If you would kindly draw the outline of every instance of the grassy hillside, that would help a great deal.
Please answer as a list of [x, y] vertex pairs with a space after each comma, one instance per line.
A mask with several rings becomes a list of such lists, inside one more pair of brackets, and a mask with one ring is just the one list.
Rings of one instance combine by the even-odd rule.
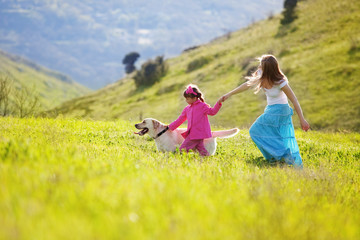
[[133, 123], [124, 121], [109, 122], [54, 119], [30, 119], [0, 118], [0, 239], [292, 239], [324, 239], [328, 240], [357, 239], [360, 234], [360, 134], [328, 133], [312, 132], [308, 133], [296, 132], [304, 164], [304, 170], [296, 170], [290, 167], [271, 165], [265, 161], [245, 130], [233, 138], [218, 140], [217, 155], [201, 159], [198, 154], [157, 153], [154, 141], [147, 137], [135, 136]]
[[[182, 92], [185, 86], [190, 83], [198, 84], [201, 90], [205, 93], [207, 102], [213, 105], [220, 96], [237, 86], [244, 81], [244, 77], [252, 66], [256, 65], [255, 58], [267, 53], [273, 53], [279, 60], [281, 67], [287, 76], [303, 108], [306, 117], [314, 129], [343, 129], [360, 131], [360, 2], [349, 0], [340, 1], [336, 0], [315, 0], [311, 1], [299, 1], [296, 11], [297, 19], [289, 25], [284, 26], [280, 24], [281, 15], [256, 23], [246, 28], [233, 33], [230, 38], [225, 37], [217, 39], [194, 50], [168, 60], [170, 68], [169, 72], [160, 82], [149, 88], [136, 90], [133, 80], [125, 79], [85, 97], [68, 102], [55, 109], [55, 113], [61, 113], [67, 116], [86, 117], [94, 119], [124, 119], [137, 120], [142, 117], [153, 117], [165, 122], [169, 122], [175, 119], [186, 104], [182, 96]], [[263, 94], [254, 95], [251, 91], [230, 98], [217, 116], [211, 118], [211, 122], [218, 125], [246, 127], [250, 125], [263, 110], [266, 104], [265, 98]], [[196, 60], [204, 60], [205, 64], [200, 68], [190, 72], [187, 71], [188, 65]], [[294, 122], [298, 126], [298, 118]]]
[[90, 92], [89, 89], [75, 82], [68, 77], [62, 74], [45, 68], [35, 63], [18, 56], [12, 55], [0, 50], [0, 74], [7, 76], [14, 81], [14, 87], [18, 88], [23, 85], [29, 88], [35, 87], [43, 110], [46, 110], [54, 107], [68, 100], [81, 96]]

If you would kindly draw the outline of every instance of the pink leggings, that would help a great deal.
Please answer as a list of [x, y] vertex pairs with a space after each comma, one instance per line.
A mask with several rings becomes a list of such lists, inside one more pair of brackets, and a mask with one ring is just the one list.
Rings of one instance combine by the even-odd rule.
[[186, 138], [180, 147], [180, 152], [182, 149], [186, 149], [187, 153], [190, 149], [197, 149], [201, 156], [209, 156], [209, 154], [204, 145], [204, 139], [199, 139], [191, 140], [187, 138]]

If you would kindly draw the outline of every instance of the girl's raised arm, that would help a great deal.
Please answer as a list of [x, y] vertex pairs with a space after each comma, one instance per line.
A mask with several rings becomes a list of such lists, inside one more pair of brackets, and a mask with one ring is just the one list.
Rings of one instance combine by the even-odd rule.
[[287, 96], [293, 104], [294, 107], [296, 112], [299, 117], [301, 126], [304, 131], [308, 131], [308, 130], [310, 127], [309, 123], [305, 120], [300, 104], [297, 99], [289, 84], [287, 84], [282, 88], [281, 88], [282, 90]]

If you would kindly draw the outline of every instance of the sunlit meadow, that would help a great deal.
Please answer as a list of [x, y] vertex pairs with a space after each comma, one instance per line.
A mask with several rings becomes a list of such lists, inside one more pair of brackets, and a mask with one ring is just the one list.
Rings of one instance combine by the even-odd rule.
[[296, 132], [304, 164], [304, 170], [297, 170], [282, 164], [268, 164], [249, 137], [248, 129], [242, 129], [236, 137], [219, 140], [216, 156], [202, 158], [197, 154], [163, 153], [157, 152], [154, 141], [147, 136], [140, 137], [133, 134], [133, 123], [124, 121], [91, 121], [64, 119], [32, 119], [0, 118], [0, 239], [327, 239], [357, 239], [360, 235], [360, 133], [348, 133]]

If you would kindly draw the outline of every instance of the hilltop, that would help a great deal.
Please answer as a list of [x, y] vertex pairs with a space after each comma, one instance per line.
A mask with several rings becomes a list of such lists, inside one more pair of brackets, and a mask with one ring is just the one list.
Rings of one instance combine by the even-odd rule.
[[[360, 1], [313, 0], [315, 1], [299, 1], [296, 10], [296, 19], [288, 25], [281, 25], [282, 14], [273, 16], [203, 45], [193, 50], [167, 60], [169, 72], [161, 81], [149, 88], [136, 89], [133, 80], [128, 77], [84, 97], [69, 101], [54, 109], [54, 113], [74, 117], [83, 117], [95, 119], [115, 119], [138, 120], [144, 117], [152, 117], [168, 123], [175, 119], [186, 104], [182, 96], [183, 88], [190, 83], [197, 84], [204, 93], [208, 103], [213, 105], [220, 96], [242, 83], [244, 78], [257, 63], [255, 58], [267, 53], [273, 54], [278, 58], [281, 68], [287, 76], [313, 129], [350, 130], [360, 131], [360, 31]], [[264, 109], [266, 102], [263, 94], [255, 95], [250, 91], [233, 97], [226, 102], [217, 116], [210, 118], [212, 123], [219, 126], [229, 126], [248, 127]], [[188, 71], [188, 65], [195, 61], [202, 63], [196, 70]], [[298, 119], [294, 117], [294, 123], [298, 127]]]
[[13, 55], [0, 50], [0, 73], [12, 79], [15, 88], [20, 88], [20, 86], [25, 86], [29, 88], [35, 88], [42, 108], [43, 110], [47, 110], [73, 98], [79, 97], [90, 92], [88, 88], [77, 83], [67, 76], [63, 74], [46, 68], [34, 62], [19, 56]]

